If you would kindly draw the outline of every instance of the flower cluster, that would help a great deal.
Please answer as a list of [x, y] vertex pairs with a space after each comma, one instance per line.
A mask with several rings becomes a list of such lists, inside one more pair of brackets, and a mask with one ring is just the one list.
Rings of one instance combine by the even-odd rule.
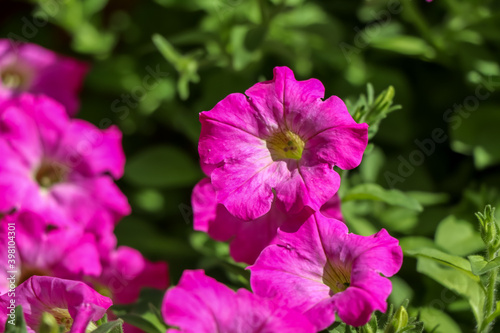
[[235, 293], [197, 271], [186, 271], [178, 285], [167, 292], [162, 311], [167, 323], [183, 332], [279, 332], [286, 331], [307, 332], [324, 330], [334, 322], [336, 315], [347, 324], [357, 326], [366, 324], [375, 310], [385, 311], [387, 299], [391, 291], [391, 284], [388, 278], [396, 273], [402, 265], [402, 252], [397, 240], [383, 230], [372, 236], [365, 237], [349, 233], [342, 220], [341, 201], [337, 194], [341, 179], [334, 167], [346, 170], [359, 166], [368, 140], [368, 125], [354, 122], [342, 100], [334, 96], [324, 100], [324, 87], [317, 79], [297, 81], [289, 67], [276, 67], [273, 80], [256, 84], [243, 94], [232, 94], [223, 99], [212, 110], [199, 114], [202, 126], [199, 144], [201, 166], [207, 177], [197, 184], [192, 195], [195, 229], [207, 233], [217, 241], [230, 241], [230, 253], [234, 260], [250, 264], [252, 294], [242, 290]]
[[[116, 238], [113, 232], [116, 225], [131, 209], [126, 198], [114, 182], [123, 175], [125, 158], [121, 142], [122, 134], [115, 125], [103, 130], [83, 120], [72, 118], [79, 106], [77, 94], [88, 68], [87, 64], [57, 54], [33, 44], [13, 44], [8, 40], [0, 40], [0, 155], [2, 159], [0, 167], [0, 247], [5, 255], [11, 247], [10, 238], [15, 245], [15, 256], [2, 256], [0, 292], [1, 311], [7, 310], [12, 298], [10, 294], [15, 286], [15, 306], [22, 305], [29, 329], [36, 332], [44, 313], [52, 315], [68, 332], [84, 332], [103, 316], [112, 303], [121, 304], [134, 302], [138, 298], [140, 289], [145, 286], [162, 289], [168, 286], [167, 263], [149, 261], [133, 248], [116, 246]], [[5, 322], [7, 314], [2, 312], [0, 324]], [[11, 236], [10, 226], [15, 226], [15, 234]]]
[[[192, 194], [195, 230], [202, 231], [219, 241], [229, 241], [232, 259], [249, 264], [251, 292], [244, 289], [234, 291], [198, 270], [185, 271], [177, 285], [166, 292], [161, 312], [171, 332], [315, 332], [328, 328], [337, 316], [348, 325], [359, 326], [366, 324], [375, 310], [385, 311], [391, 288], [389, 277], [397, 273], [402, 264], [402, 252], [397, 240], [382, 230], [369, 238], [349, 233], [341, 215], [341, 199], [337, 193], [341, 179], [334, 167], [345, 170], [359, 166], [368, 140], [368, 126], [354, 121], [342, 100], [335, 96], [326, 99], [323, 84], [317, 80], [297, 81], [289, 67], [276, 67], [273, 80], [256, 84], [243, 94], [230, 94], [212, 109], [200, 114], [201, 128], [199, 151], [201, 166], [206, 176], [195, 187]], [[82, 333], [97, 329], [96, 323], [112, 304], [127, 304], [137, 301], [141, 287], [166, 288], [168, 284], [167, 263], [147, 261], [135, 248], [118, 247], [114, 229], [118, 222], [131, 211], [127, 199], [114, 182], [123, 175], [125, 161], [120, 130], [115, 125], [103, 130], [81, 119], [73, 118], [79, 104], [77, 94], [88, 66], [32, 44], [12, 45], [6, 40], [0, 40], [0, 238], [0, 249], [7, 254], [15, 242], [15, 256], [4, 256], [0, 272], [0, 333], [17, 305], [22, 305], [29, 332], [38, 331], [44, 318], [51, 318], [66, 332]], [[10, 294], [15, 291], [15, 305]]]

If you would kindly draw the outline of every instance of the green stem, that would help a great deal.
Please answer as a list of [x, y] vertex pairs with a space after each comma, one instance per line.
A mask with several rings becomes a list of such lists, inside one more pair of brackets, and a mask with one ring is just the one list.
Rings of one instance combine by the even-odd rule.
[[[489, 272], [488, 279], [487, 277], [488, 283], [486, 293], [486, 297], [484, 313], [485, 313], [484, 319], [479, 332], [488, 332], [492, 326], [491, 321], [485, 320], [495, 311], [496, 299], [496, 287], [498, 275], [498, 269], [494, 269]], [[497, 257], [498, 252], [491, 248], [488, 248], [487, 259], [489, 262]]]
[[[486, 310], [488, 314], [489, 315], [492, 311], [493, 313], [495, 302], [495, 290], [498, 272], [497, 273], [497, 269], [494, 269], [490, 271], [488, 279], [487, 297]], [[490, 250], [488, 250], [488, 261], [490, 261], [496, 258], [496, 253]]]

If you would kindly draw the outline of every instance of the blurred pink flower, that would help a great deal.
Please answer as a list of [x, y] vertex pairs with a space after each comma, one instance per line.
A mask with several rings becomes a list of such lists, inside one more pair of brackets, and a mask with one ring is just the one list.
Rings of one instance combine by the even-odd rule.
[[7, 212], [14, 208], [34, 211], [44, 216], [49, 221], [74, 221], [85, 226], [99, 214], [100, 224], [114, 224], [122, 217], [130, 213], [130, 208], [127, 199], [115, 184], [113, 178], [120, 178], [123, 173], [125, 158], [121, 143], [122, 133], [114, 126], [102, 131], [86, 121], [69, 118], [60, 104], [45, 96], [33, 96], [27, 94], [0, 105], [0, 155], [3, 161], [0, 165], [0, 212]]
[[106, 311], [112, 304], [110, 299], [101, 295], [82, 282], [61, 279], [52, 277], [40, 276], [33, 276], [16, 288], [15, 294], [15, 298], [5, 294], [0, 297], [0, 332], [4, 331], [5, 324], [11, 309], [7, 308], [11, 305], [11, 299], [15, 299], [15, 306], [22, 306], [29, 332], [38, 332], [38, 327], [43, 313], [47, 312], [54, 316], [58, 323], [65, 326], [67, 332], [74, 333], [85, 333], [87, 328], [90, 324], [102, 318]]
[[162, 262], [152, 262], [144, 258], [138, 250], [124, 246], [120, 246], [106, 257], [102, 257], [102, 264], [103, 270], [100, 277], [87, 279], [94, 288], [103, 294], [108, 296], [112, 299], [114, 304], [128, 304], [137, 301], [141, 289], [147, 287], [161, 290], [165, 290], [169, 284], [168, 267], [166, 263]]
[[315, 332], [313, 327], [306, 318], [296, 311], [278, 307], [272, 300], [264, 299], [257, 296], [244, 289], [240, 289], [236, 292], [212, 278], [205, 275], [203, 270], [184, 271], [184, 272], [177, 286], [168, 290], [165, 296], [162, 307], [162, 314], [167, 324], [177, 328], [171, 328], [166, 332], [221, 333], [294, 332], [298, 333], [307, 332]]
[[387, 305], [386, 301], [391, 292], [391, 282], [386, 278], [395, 274], [401, 268], [403, 255], [397, 240], [389, 235], [384, 229], [372, 236], [366, 237], [348, 233], [347, 227], [342, 222], [327, 218], [316, 212], [296, 233], [279, 232], [280, 244], [272, 245], [264, 249], [254, 265], [250, 267], [252, 290], [259, 296], [276, 299], [280, 304], [300, 311], [315, 325], [317, 330], [323, 330], [334, 322], [336, 312], [347, 325], [358, 326], [366, 324], [369, 320], [373, 311], [378, 310], [385, 312]]
[[0, 295], [9, 290], [8, 271], [16, 271], [16, 281], [18, 285], [34, 275], [47, 275], [70, 279], [80, 279], [85, 275], [98, 277], [101, 273], [100, 258], [94, 235], [84, 232], [83, 228], [74, 224], [62, 226], [51, 223], [35, 213], [24, 211], [3, 217], [0, 221], [0, 248], [3, 253], [7, 254], [9, 248], [9, 238], [12, 237], [11, 245], [15, 243], [15, 269], [10, 268], [7, 255], [2, 256], [0, 275]]
[[[192, 202], [194, 221], [194, 229], [208, 233], [214, 239], [220, 241], [230, 241], [230, 255], [235, 261], [253, 264], [264, 248], [279, 241], [277, 234], [278, 228], [288, 232], [295, 232], [314, 211], [306, 207], [299, 214], [286, 214], [283, 209], [278, 207], [279, 202], [274, 202], [269, 212], [253, 221], [243, 221], [231, 215], [224, 206], [216, 203], [216, 195], [209, 178], [205, 178], [198, 183], [193, 190], [192, 197]], [[336, 217], [341, 219], [340, 204], [337, 194], [322, 207], [325, 214], [332, 214]]]
[[74, 115], [77, 111], [79, 107], [79, 103], [78, 94], [89, 66], [85, 63], [71, 58], [59, 55], [49, 50], [35, 44], [25, 43], [17, 43], [8, 39], [0, 39], [0, 104], [4, 101], [25, 92], [47, 95], [64, 105], [69, 115]]
[[366, 124], [359, 124], [354, 121], [341, 99], [335, 96], [324, 100], [324, 88], [319, 80], [296, 81], [293, 73], [288, 67], [275, 67], [273, 80], [256, 84], [246, 91], [246, 96], [240, 93], [229, 94], [210, 111], [200, 113], [202, 127], [199, 143], [199, 152], [203, 169], [211, 179], [214, 186], [218, 203], [223, 204], [231, 214], [242, 220], [254, 220], [270, 211], [275, 196], [287, 212], [298, 213], [306, 206], [318, 211], [337, 191], [340, 185], [340, 177], [332, 168], [351, 169], [359, 165], [368, 140]]

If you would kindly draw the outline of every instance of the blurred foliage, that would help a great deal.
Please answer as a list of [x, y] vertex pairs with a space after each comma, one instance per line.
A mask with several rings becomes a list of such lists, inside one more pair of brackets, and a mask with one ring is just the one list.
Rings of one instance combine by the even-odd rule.
[[[397, 304], [410, 297], [409, 314], [421, 316], [427, 331], [441, 332], [472, 331], [475, 319], [468, 313], [471, 307], [479, 317], [481, 290], [467, 260], [460, 256], [480, 254], [484, 249], [473, 214], [488, 204], [499, 206], [500, 168], [500, 99], [497, 91], [500, 87], [500, 3], [488, 0], [452, 0], [428, 2], [412, 0], [331, 1], [311, 0], [39, 0], [25, 1], [3, 0], [0, 33], [2, 37], [33, 42], [62, 53], [88, 61], [93, 66], [83, 87], [81, 117], [103, 127], [116, 123], [124, 133], [124, 146], [128, 159], [125, 176], [118, 182], [132, 204], [133, 213], [119, 224], [116, 231], [120, 243], [137, 248], [152, 260], [168, 260], [174, 285], [184, 269], [205, 268], [209, 274], [236, 287], [248, 286], [243, 268], [229, 259], [226, 244], [215, 243], [202, 234], [192, 233], [191, 189], [202, 176], [197, 160], [198, 112], [212, 108], [220, 99], [233, 92], [242, 92], [256, 82], [272, 78], [272, 67], [279, 65], [291, 66], [298, 79], [319, 78], [325, 86], [327, 96], [336, 95], [347, 101], [350, 111], [357, 119], [371, 123], [371, 143], [359, 168], [343, 174], [341, 194], [345, 219], [351, 231], [366, 235], [384, 228], [399, 239], [407, 256], [402, 271], [393, 280], [394, 292], [390, 299]], [[150, 310], [136, 310], [147, 312], [153, 322], [136, 324], [159, 326]], [[441, 285], [432, 278], [438, 275], [447, 282]]]

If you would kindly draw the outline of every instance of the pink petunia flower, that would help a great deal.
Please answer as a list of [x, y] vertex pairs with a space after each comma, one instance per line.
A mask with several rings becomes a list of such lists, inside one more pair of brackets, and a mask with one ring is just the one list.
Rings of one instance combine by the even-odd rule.
[[84, 78], [89, 68], [87, 64], [68, 57], [62, 56], [35, 44], [25, 43], [19, 44], [8, 39], [0, 39], [0, 104], [4, 101], [16, 96], [24, 92], [47, 95], [64, 105], [69, 115], [74, 115], [77, 111], [79, 107], [79, 102], [78, 95]]
[[11, 318], [7, 316], [11, 313], [11, 299], [15, 300], [15, 306], [22, 306], [29, 333], [37, 332], [43, 312], [47, 312], [54, 316], [58, 323], [65, 326], [67, 332], [74, 333], [85, 333], [87, 327], [96, 328], [94, 322], [102, 318], [106, 311], [112, 304], [110, 299], [101, 295], [82, 282], [75, 281], [43, 276], [33, 276], [16, 288], [15, 297], [5, 294], [0, 297], [0, 332], [3, 332], [6, 321]]
[[103, 131], [85, 121], [69, 118], [60, 104], [45, 96], [23, 95], [0, 106], [0, 155], [2, 159], [0, 166], [0, 212], [7, 212], [14, 208], [36, 212], [51, 221], [70, 220], [86, 226], [96, 215], [100, 214], [101, 223], [115, 223], [122, 217], [130, 213], [130, 207], [126, 198], [113, 181], [123, 175], [125, 158], [121, 144], [122, 133], [114, 126]]
[[[209, 178], [205, 178], [198, 183], [193, 190], [192, 197], [192, 202], [194, 222], [194, 229], [208, 233], [214, 239], [220, 241], [230, 241], [230, 255], [235, 261], [253, 264], [261, 252], [266, 246], [278, 242], [277, 232], [279, 228], [287, 232], [295, 232], [309, 217], [314, 212], [306, 207], [299, 214], [287, 214], [278, 207], [279, 202], [275, 202], [268, 213], [263, 216], [251, 221], [243, 221], [231, 215], [223, 205], [217, 204], [214, 190]], [[336, 195], [322, 207], [322, 212], [342, 219], [340, 208], [340, 201]]]
[[385, 312], [387, 305], [386, 301], [392, 289], [390, 280], [386, 278], [398, 272], [402, 264], [402, 251], [396, 239], [392, 237], [383, 229], [373, 236], [365, 237], [348, 233], [347, 227], [342, 222], [327, 218], [316, 212], [296, 233], [279, 232], [281, 244], [272, 245], [264, 249], [254, 265], [250, 267], [252, 289], [258, 296], [276, 298], [279, 303], [302, 312], [319, 330], [325, 329], [335, 321], [335, 312], [347, 325], [358, 326], [367, 324], [373, 311], [378, 310]]
[[[101, 272], [100, 258], [97, 245], [93, 234], [84, 232], [83, 228], [74, 224], [63, 226], [50, 223], [37, 214], [25, 211], [6, 216], [0, 220], [0, 250], [6, 255], [2, 256], [0, 272], [0, 294], [8, 292], [10, 281], [6, 280], [14, 270], [16, 274], [16, 284], [19, 285], [33, 275], [47, 275], [70, 279], [80, 279], [84, 276], [100, 276]], [[8, 255], [10, 248], [15, 254], [15, 269], [10, 268]]]
[[244, 289], [240, 289], [236, 292], [212, 278], [205, 275], [203, 270], [184, 271], [184, 272], [177, 286], [168, 290], [165, 296], [162, 306], [162, 314], [167, 324], [174, 327], [166, 332], [226, 333], [289, 332], [316, 332], [310, 322], [302, 315], [296, 311], [278, 307], [273, 301], [261, 298]]
[[332, 168], [351, 169], [359, 165], [367, 143], [367, 124], [359, 124], [354, 121], [341, 99], [333, 96], [323, 101], [325, 89], [319, 80], [296, 81], [293, 73], [288, 67], [275, 67], [273, 80], [259, 83], [247, 90], [245, 95], [238, 93], [228, 95], [211, 110], [200, 114], [202, 128], [199, 143], [199, 152], [203, 169], [210, 177], [215, 189], [218, 203], [223, 204], [232, 215], [244, 220], [254, 220], [266, 214], [270, 209], [275, 196], [287, 212], [297, 213], [307, 206], [317, 211], [336, 193], [340, 185], [340, 177]]
[[103, 294], [109, 296], [115, 304], [129, 304], [138, 300], [141, 288], [147, 287], [161, 290], [165, 290], [169, 286], [168, 268], [167, 264], [163, 262], [151, 262], [143, 257], [141, 253], [135, 249], [124, 246], [120, 246], [106, 257], [102, 258], [103, 271], [100, 277], [87, 279], [94, 288]]

